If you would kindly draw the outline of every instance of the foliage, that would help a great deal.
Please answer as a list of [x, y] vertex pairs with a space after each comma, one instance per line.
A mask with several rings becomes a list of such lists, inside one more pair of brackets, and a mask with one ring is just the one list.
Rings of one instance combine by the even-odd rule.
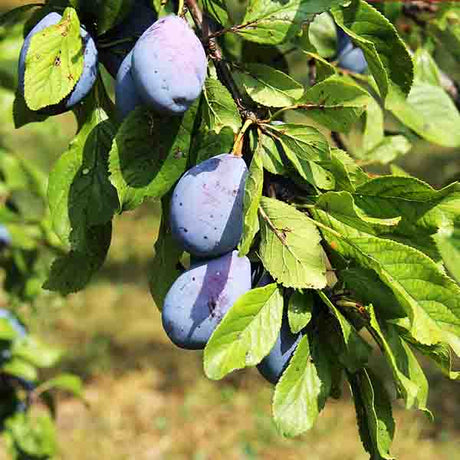
[[[292, 437], [310, 428], [344, 376], [351, 387], [362, 444], [372, 459], [391, 459], [390, 449], [395, 429], [389, 393], [368, 362], [374, 348], [382, 350], [393, 377], [395, 393], [408, 408], [415, 407], [431, 415], [427, 407], [428, 383], [414, 351], [431, 358], [450, 379], [459, 376], [450, 369], [451, 351], [460, 356], [460, 289], [459, 282], [460, 184], [453, 182], [438, 190], [418, 179], [401, 173], [391, 174], [399, 157], [408, 154], [416, 138], [451, 148], [460, 148], [457, 86], [459, 73], [454, 63], [460, 40], [458, 6], [448, 3], [425, 9], [409, 5], [395, 11], [382, 4], [378, 9], [362, 0], [288, 0], [284, 2], [249, 0], [242, 10], [236, 3], [218, 0], [186, 1], [197, 31], [209, 53], [208, 75], [200, 98], [183, 116], [169, 117], [140, 106], [120, 124], [116, 118], [101, 77], [86, 99], [73, 109], [79, 124], [75, 138], [56, 163], [45, 190], [46, 179], [26, 163], [5, 152], [0, 157], [0, 199], [7, 204], [0, 211], [0, 220], [11, 232], [14, 244], [0, 257], [6, 272], [4, 286], [12, 303], [31, 302], [43, 287], [63, 295], [83, 289], [102, 265], [110, 245], [112, 216], [138, 207], [144, 200], [163, 199], [163, 216], [150, 275], [150, 288], [159, 308], [167, 290], [178, 275], [182, 251], [170, 235], [168, 212], [169, 192], [184, 171], [223, 148], [243, 157], [250, 166], [245, 192], [243, 236], [238, 250], [269, 273], [275, 282], [246, 292], [231, 308], [210, 338], [204, 353], [204, 370], [211, 379], [220, 379], [233, 370], [256, 365], [270, 352], [279, 332], [285, 303], [292, 332], [304, 334], [274, 391], [273, 408], [274, 421], [282, 434]], [[46, 48], [37, 39], [31, 43], [44, 54], [40, 66], [53, 61], [57, 49], [80, 50], [79, 24], [104, 33], [119, 24], [132, 6], [129, 1], [107, 0], [90, 8], [85, 2], [63, 2], [72, 33], [58, 38], [57, 27], [48, 31]], [[52, 426], [46, 417], [35, 419], [35, 428], [27, 411], [14, 414], [5, 425], [7, 437], [15, 455], [53, 456]], [[31, 85], [41, 77], [32, 65], [26, 73], [24, 94], [29, 111], [17, 95], [15, 117], [17, 127], [44, 118], [30, 109], [54, 104], [73, 89], [70, 81], [61, 87], [61, 92], [49, 91], [37, 93]], [[337, 27], [344, 31], [364, 54], [369, 73], [359, 74], [337, 67], [334, 51]], [[37, 360], [25, 350], [6, 367], [12, 375], [35, 380], [35, 366], [50, 366], [55, 360]], [[47, 390], [55, 386], [81, 394], [79, 384], [70, 376], [62, 376], [38, 385]], [[7, 14], [0, 23], [5, 28], [24, 20], [25, 8]], [[26, 23], [29, 29], [44, 13], [63, 7], [50, 0]], [[295, 69], [300, 65], [308, 74], [307, 81], [300, 81]], [[52, 85], [63, 77], [54, 71], [44, 83]], [[256, 49], [273, 57], [262, 63]], [[81, 59], [70, 63], [78, 75]], [[213, 21], [196, 12], [201, 6]], [[452, 57], [435, 60], [443, 50]]]

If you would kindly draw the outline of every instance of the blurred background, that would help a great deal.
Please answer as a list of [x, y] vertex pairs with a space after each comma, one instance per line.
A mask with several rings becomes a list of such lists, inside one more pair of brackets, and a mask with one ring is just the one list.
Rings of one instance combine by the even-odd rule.
[[[330, 400], [313, 430], [297, 439], [283, 439], [277, 433], [271, 418], [272, 388], [253, 369], [235, 373], [221, 382], [208, 381], [203, 374], [201, 353], [177, 349], [168, 340], [161, 327], [160, 315], [148, 291], [147, 273], [158, 228], [158, 205], [151, 203], [115, 218], [112, 245], [105, 265], [86, 290], [63, 299], [50, 295], [42, 298], [33, 312], [26, 307], [22, 313], [29, 319], [32, 331], [48, 343], [64, 348], [67, 352], [59, 370], [74, 372], [83, 377], [88, 408], [80, 401], [62, 396], [59, 401], [57, 421], [61, 458], [66, 460], [177, 459], [294, 459], [347, 460], [368, 458], [360, 444], [352, 401], [346, 387], [341, 401]], [[460, 459], [460, 395], [458, 383], [447, 381], [437, 370], [426, 367], [431, 393], [429, 407], [436, 416], [433, 424], [421, 413], [407, 412], [397, 401], [394, 406], [397, 429], [393, 450], [395, 458], [425, 460]], [[0, 146], [39, 166], [47, 173], [74, 135], [75, 123], [70, 113], [14, 130], [12, 115], [13, 92], [0, 87]], [[400, 163], [404, 169], [439, 188], [460, 170], [459, 151], [441, 148], [420, 141]], [[9, 75], [14, 84], [18, 54], [21, 44], [21, 29], [10, 31], [0, 42], [0, 76]], [[0, 13], [26, 2], [0, 0]], [[390, 371], [376, 354], [375, 364], [383, 374], [390, 375]], [[0, 443], [0, 459], [7, 459], [4, 448]]]

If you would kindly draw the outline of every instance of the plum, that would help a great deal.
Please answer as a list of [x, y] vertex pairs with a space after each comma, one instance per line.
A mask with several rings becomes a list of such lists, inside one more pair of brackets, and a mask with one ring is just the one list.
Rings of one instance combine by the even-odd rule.
[[179, 115], [186, 111], [200, 94], [206, 77], [207, 59], [203, 46], [193, 31], [185, 20], [175, 15], [170, 15], [162, 18], [157, 21], [143, 33], [133, 49], [132, 74], [139, 94], [146, 104], [161, 112]]
[[11, 241], [11, 236], [8, 230], [5, 226], [0, 224], [0, 250], [10, 245], [12, 240]]
[[249, 259], [245, 257], [238, 257], [237, 251], [233, 251], [220, 257], [206, 261], [195, 265], [177, 278], [166, 295], [162, 311], [162, 323], [165, 331], [173, 343], [182, 348], [189, 349], [203, 349], [215, 329], [229, 309], [240, 296], [251, 289], [251, 269]]
[[116, 77], [120, 67], [125, 58], [132, 49], [137, 40], [157, 19], [157, 14], [152, 8], [150, 0], [135, 0], [131, 10], [121, 23], [118, 24], [100, 37], [100, 42], [113, 43], [113, 46], [101, 47], [99, 51], [100, 60], [111, 75]]
[[[94, 85], [97, 76], [98, 54], [94, 40], [85, 29], [81, 26], [80, 33], [83, 43], [84, 63], [84, 67], [81, 75], [70, 94], [57, 104], [41, 109], [37, 112], [49, 115], [53, 115], [65, 112], [78, 103], [87, 95]], [[34, 26], [25, 39], [20, 54], [18, 68], [18, 83], [19, 91], [24, 95], [24, 80], [26, 55], [30, 45], [31, 38], [37, 33], [52, 25], [56, 24], [63, 18], [60, 14], [53, 12], [47, 15]]]
[[299, 342], [303, 335], [302, 331], [296, 334], [292, 334], [288, 321], [287, 312], [284, 312], [281, 329], [274, 346], [268, 355], [257, 365], [257, 369], [266, 380], [272, 384], [276, 384], [287, 367], [294, 352]]
[[173, 192], [170, 208], [170, 217], [172, 234], [185, 250], [198, 257], [213, 257], [230, 251], [236, 247], [242, 235], [243, 205], [244, 186], [248, 171], [243, 159], [230, 154], [221, 154], [208, 159], [190, 169], [178, 182]]
[[337, 33], [337, 58], [339, 67], [356, 73], [362, 73], [366, 72], [368, 66], [362, 50], [359, 48], [354, 46], [350, 38], [342, 29], [338, 28]]
[[120, 120], [124, 118], [139, 105], [141, 105], [142, 101], [137, 92], [131, 72], [132, 54], [132, 50], [125, 58], [120, 66], [117, 74], [115, 92], [115, 97], [117, 113]]

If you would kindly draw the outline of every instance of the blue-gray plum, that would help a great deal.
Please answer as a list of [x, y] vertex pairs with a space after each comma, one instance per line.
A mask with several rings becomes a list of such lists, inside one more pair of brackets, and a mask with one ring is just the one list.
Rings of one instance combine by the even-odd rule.
[[287, 312], [283, 316], [281, 329], [274, 346], [270, 352], [257, 366], [257, 368], [263, 377], [269, 382], [273, 384], [276, 384], [287, 367], [300, 339], [302, 338], [303, 334], [302, 332], [295, 334], [291, 332], [288, 321]]
[[138, 91], [144, 102], [159, 112], [179, 115], [186, 111], [201, 93], [206, 76], [207, 60], [203, 46], [193, 31], [185, 20], [175, 15], [170, 15], [160, 19], [145, 31], [136, 44], [133, 50], [132, 73]]
[[3, 225], [0, 224], [0, 250], [10, 245], [12, 241], [10, 233], [7, 228]]
[[[71, 93], [59, 103], [39, 110], [38, 112], [50, 115], [61, 113], [67, 111], [82, 100], [89, 92], [93, 86], [97, 76], [98, 54], [94, 40], [82, 26], [80, 29], [80, 35], [83, 43], [84, 65], [82, 73]], [[21, 93], [24, 94], [24, 78], [27, 52], [29, 48], [32, 37], [46, 28], [59, 22], [63, 18], [60, 14], [53, 12], [47, 15], [33, 27], [25, 39], [20, 54], [18, 68], [18, 86]]]
[[121, 64], [117, 74], [115, 90], [115, 97], [117, 113], [120, 120], [124, 119], [128, 114], [138, 106], [142, 104], [142, 101], [136, 89], [131, 73], [132, 55], [132, 50], [125, 58]]
[[359, 48], [354, 46], [350, 38], [342, 29], [338, 28], [337, 31], [337, 58], [339, 67], [356, 73], [362, 73], [366, 72], [368, 66], [362, 50]]
[[182, 348], [189, 349], [203, 349], [215, 329], [229, 309], [240, 296], [251, 289], [251, 269], [249, 259], [245, 257], [238, 257], [237, 250], [230, 253], [195, 265], [177, 278], [166, 295], [162, 311], [162, 323], [165, 331], [173, 343]]
[[99, 38], [100, 43], [113, 43], [113, 46], [108, 46], [100, 47], [99, 52], [100, 60], [111, 75], [115, 78], [123, 61], [127, 55], [133, 48], [136, 41], [145, 31], [149, 27], [157, 20], [157, 13], [152, 9], [151, 1], [147, 0], [135, 0], [131, 10], [121, 23], [117, 25]]
[[230, 251], [236, 247], [242, 235], [243, 205], [244, 186], [248, 171], [243, 159], [230, 154], [221, 154], [208, 159], [192, 168], [184, 174], [177, 184], [173, 192], [170, 208], [170, 218], [172, 234], [185, 250], [198, 257], [213, 257]]

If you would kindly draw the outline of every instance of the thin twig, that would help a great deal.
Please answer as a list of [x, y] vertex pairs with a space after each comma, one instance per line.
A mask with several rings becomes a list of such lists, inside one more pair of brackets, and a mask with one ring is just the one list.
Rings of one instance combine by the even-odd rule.
[[243, 99], [229, 69], [227, 64], [223, 59], [222, 52], [215, 37], [213, 37], [209, 23], [206, 17], [202, 12], [196, 0], [184, 0], [190, 12], [197, 27], [201, 33], [203, 42], [208, 49], [208, 53], [215, 65], [218, 77], [225, 86], [227, 87], [240, 110], [245, 110], [242, 101]]

